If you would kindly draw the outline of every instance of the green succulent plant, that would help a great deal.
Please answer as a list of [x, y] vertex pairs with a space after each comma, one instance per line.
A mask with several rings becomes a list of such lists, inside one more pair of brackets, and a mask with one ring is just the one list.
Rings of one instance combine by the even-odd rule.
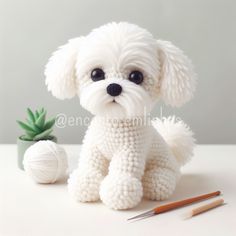
[[20, 137], [22, 140], [31, 141], [48, 140], [50, 140], [54, 137], [50, 134], [52, 133], [54, 124], [55, 124], [56, 118], [53, 118], [47, 121], [46, 120], [46, 111], [44, 108], [37, 110], [34, 112], [29, 108], [27, 108], [27, 111], [28, 117], [25, 122], [19, 121], [17, 119], [17, 122], [21, 128], [25, 131], [25, 134]]

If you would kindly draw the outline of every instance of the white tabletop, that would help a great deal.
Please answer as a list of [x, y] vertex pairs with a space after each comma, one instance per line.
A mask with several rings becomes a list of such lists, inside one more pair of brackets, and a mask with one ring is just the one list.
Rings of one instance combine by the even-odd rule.
[[[227, 236], [236, 236], [236, 146], [198, 146], [195, 151], [195, 156], [193, 160], [183, 168], [183, 175], [173, 196], [167, 202], [173, 201], [218, 190], [222, 190], [224, 199], [228, 204], [203, 214], [187, 220], [182, 220], [185, 213], [194, 206], [189, 206], [147, 219], [130, 223], [125, 220], [130, 217], [164, 203], [164, 202], [143, 201], [137, 208], [125, 211], [116, 211], [109, 209], [100, 202], [96, 203], [75, 203], [68, 195], [65, 181], [52, 185], [44, 185], [36, 184], [29, 179], [25, 172], [20, 170], [16, 166], [16, 145], [0, 145], [0, 235], [3, 236], [49, 236], [98, 235], [108, 236], [124, 235], [135, 236], [144, 235], [148, 236], [154, 235], [165, 236], [172, 235], [204, 236], [202, 235]], [[65, 145], [69, 158], [70, 167], [74, 168], [79, 152], [79, 145]]]

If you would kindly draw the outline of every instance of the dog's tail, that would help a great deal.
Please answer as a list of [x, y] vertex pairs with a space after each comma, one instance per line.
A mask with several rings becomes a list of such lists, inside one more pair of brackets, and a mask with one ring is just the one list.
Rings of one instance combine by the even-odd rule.
[[178, 119], [174, 116], [160, 119], [157, 118], [153, 120], [153, 125], [170, 147], [173, 153], [180, 165], [184, 165], [193, 155], [193, 151], [195, 144], [195, 138], [193, 137], [193, 133], [190, 129], [182, 120]]

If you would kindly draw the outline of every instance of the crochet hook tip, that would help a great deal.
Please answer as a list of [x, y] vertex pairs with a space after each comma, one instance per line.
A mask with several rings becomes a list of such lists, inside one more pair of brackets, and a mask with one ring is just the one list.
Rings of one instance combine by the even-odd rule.
[[135, 216], [127, 219], [127, 221], [135, 220], [136, 219], [149, 217], [155, 215], [155, 211], [154, 210], [150, 210], [150, 211], [145, 212], [141, 214]]

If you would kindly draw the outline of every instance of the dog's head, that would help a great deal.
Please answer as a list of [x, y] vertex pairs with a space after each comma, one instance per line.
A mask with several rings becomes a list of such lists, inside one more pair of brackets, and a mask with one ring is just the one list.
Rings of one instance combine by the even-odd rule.
[[140, 116], [150, 111], [155, 103], [159, 98], [163, 99], [165, 103], [174, 106], [179, 106], [185, 103], [192, 97], [195, 87], [195, 75], [192, 68], [192, 64], [182, 51], [169, 42], [154, 39], [152, 35], [147, 31], [135, 25], [121, 22], [123, 23], [111, 23], [94, 30], [88, 36], [76, 38], [71, 40], [65, 45], [59, 48], [51, 57], [46, 67], [45, 73], [47, 86], [54, 96], [60, 99], [71, 98], [77, 94], [80, 98], [81, 105], [90, 112], [96, 115], [104, 115], [120, 117], [127, 117]]

